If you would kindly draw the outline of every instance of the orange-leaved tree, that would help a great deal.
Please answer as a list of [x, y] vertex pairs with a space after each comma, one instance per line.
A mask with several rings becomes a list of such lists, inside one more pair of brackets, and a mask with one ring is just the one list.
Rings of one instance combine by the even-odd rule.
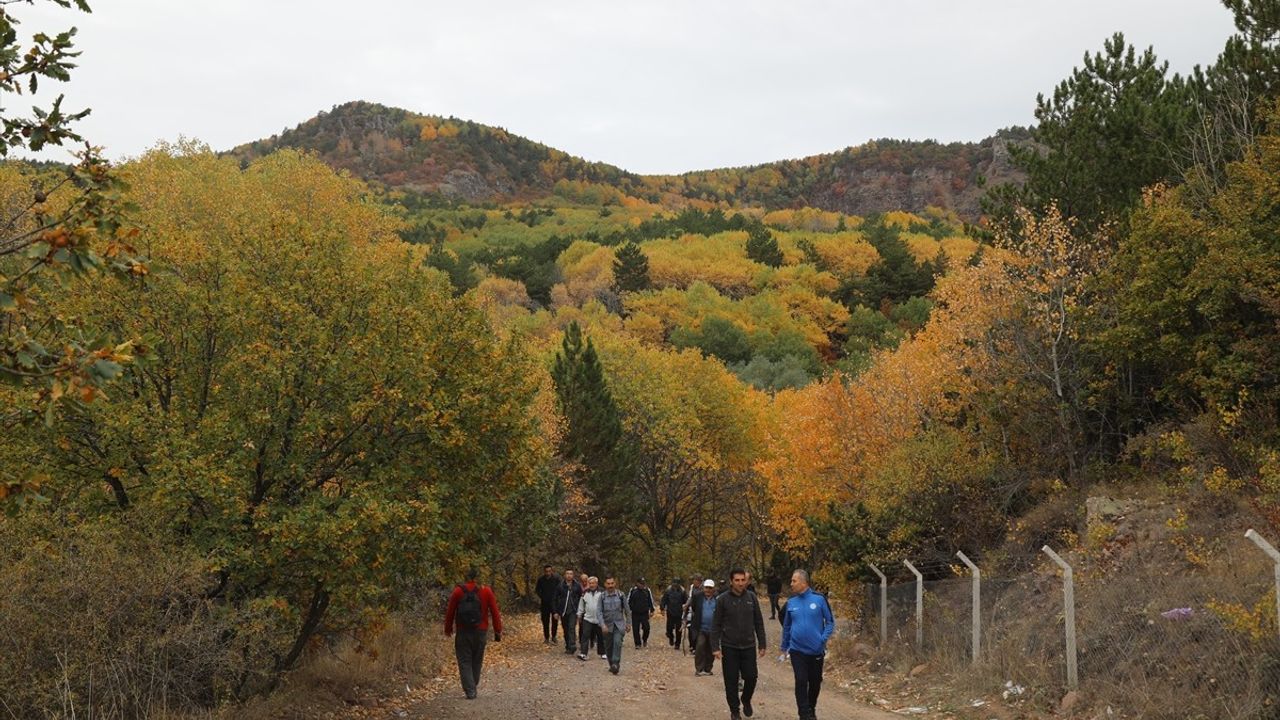
[[[130, 341], [118, 342], [73, 318], [49, 310], [48, 303], [73, 278], [104, 269], [140, 276], [147, 271], [133, 249], [137, 231], [126, 222], [121, 183], [99, 151], [86, 143], [70, 164], [53, 171], [5, 169], [0, 240], [0, 430], [41, 416], [52, 425], [59, 405], [89, 403], [103, 396], [105, 386], [120, 375], [123, 365], [132, 361], [138, 350]], [[24, 53], [10, 2], [0, 6], [0, 97], [38, 91], [41, 81], [68, 81], [73, 67], [75, 28], [55, 34], [36, 32]], [[16, 150], [39, 152], [53, 146], [83, 142], [73, 126], [90, 111], [67, 112], [61, 94], [46, 108], [34, 108], [30, 118], [0, 111], [0, 157], [6, 158]], [[12, 508], [37, 494], [40, 479], [33, 474], [0, 474], [0, 499]], [[85, 0], [51, 0], [55, 5], [90, 12]]]

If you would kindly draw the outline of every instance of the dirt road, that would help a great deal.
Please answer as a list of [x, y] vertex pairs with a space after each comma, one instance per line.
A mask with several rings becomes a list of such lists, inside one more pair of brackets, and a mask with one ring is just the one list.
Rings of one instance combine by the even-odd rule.
[[[543, 645], [540, 627], [527, 623], [512, 623], [502, 643], [490, 644], [477, 700], [465, 700], [455, 674], [444, 680], [444, 692], [406, 708], [405, 717], [423, 720], [467, 719], [544, 720], [602, 715], [613, 720], [637, 720], [671, 716], [673, 711], [706, 718], [728, 718], [728, 711], [718, 662], [712, 677], [695, 677], [692, 657], [669, 647], [661, 633], [662, 615], [657, 615], [652, 622], [656, 631], [647, 648], [636, 650], [628, 637], [623, 653], [621, 672], [617, 677], [609, 673], [607, 662], [595, 656], [584, 662], [563, 652], [563, 645]], [[778, 720], [797, 717], [790, 665], [777, 662], [776, 635], [770, 637], [771, 652], [759, 661], [761, 674], [754, 702], [755, 720]], [[833, 682], [824, 687], [817, 708], [820, 719], [880, 720], [902, 716], [861, 705], [843, 694]]]

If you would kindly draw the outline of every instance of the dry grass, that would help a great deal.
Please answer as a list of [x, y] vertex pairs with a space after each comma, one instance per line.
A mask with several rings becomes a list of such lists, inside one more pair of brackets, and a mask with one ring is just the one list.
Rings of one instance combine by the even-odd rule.
[[209, 580], [195, 559], [177, 553], [143, 530], [110, 523], [83, 523], [72, 527], [12, 519], [0, 524], [0, 614], [6, 628], [0, 635], [0, 718], [130, 718], [155, 716], [174, 708], [208, 706], [217, 703], [243, 661], [253, 661], [252, 649], [228, 641], [240, 619], [202, 598]]
[[[344, 635], [327, 646], [311, 650], [297, 669], [284, 678], [280, 687], [271, 695], [224, 708], [219, 712], [206, 716], [207, 720], [262, 720], [314, 718], [320, 716], [352, 717], [384, 706], [423, 699], [423, 690], [433, 691], [432, 683], [453, 665], [452, 643], [445, 638], [436, 618], [410, 613], [393, 614], [375, 630], [360, 636]], [[188, 715], [184, 720], [200, 720]]]
[[251, 684], [258, 687], [287, 628], [276, 628], [270, 618], [235, 610], [204, 598], [213, 583], [199, 559], [184, 555], [153, 532], [108, 521], [59, 524], [50, 518], [0, 520], [0, 661], [0, 720], [140, 719], [301, 718], [342, 709], [372, 705], [436, 678], [452, 659], [452, 644], [444, 639], [434, 596], [425, 592], [422, 607], [391, 615], [362, 632], [341, 635], [310, 649], [299, 669], [285, 676], [274, 693], [238, 704], [232, 692], [250, 672]]
[[[1115, 717], [1259, 719], [1280, 716], [1280, 644], [1276, 637], [1271, 564], [1241, 536], [1249, 521], [1241, 516], [1203, 516], [1199, 523], [1187, 520], [1172, 503], [1150, 502], [1137, 504], [1098, 541], [1066, 556], [1075, 569], [1080, 688], [1074, 712], [1088, 717], [1111, 710]], [[1003, 575], [992, 567], [983, 584], [983, 651], [980, 663], [973, 666], [970, 653], [971, 586], [968, 577], [926, 583], [923, 650], [915, 645], [914, 583], [891, 588], [889, 643], [879, 646], [878, 619], [872, 612], [859, 626], [860, 633], [838, 640], [833, 648], [842, 657], [856, 659], [870, 693], [899, 698], [915, 695], [917, 704], [963, 716], [998, 716], [996, 706], [1012, 706], [1019, 716], [1052, 715], [1067, 692], [1062, 579], [1053, 567], [1044, 561], [1024, 572]], [[928, 665], [913, 679], [907, 674], [919, 665]], [[1021, 689], [1004, 698], [1009, 682]], [[980, 709], [968, 707], [975, 700], [985, 703]]]
[[[383, 718], [399, 709], [407, 711], [438, 693], [458, 687], [452, 641], [444, 637], [440, 621], [434, 614], [416, 612], [393, 616], [380, 634], [368, 641], [363, 648], [354, 638], [347, 638], [330, 649], [312, 653], [302, 667], [287, 677], [283, 686], [270, 696], [223, 709], [220, 713], [169, 719], [179, 720], [299, 720], [320, 717], [348, 720], [371, 717]], [[541, 646], [540, 622], [536, 613], [504, 615], [504, 642], [488, 644], [486, 666], [512, 664], [511, 653], [521, 648]]]

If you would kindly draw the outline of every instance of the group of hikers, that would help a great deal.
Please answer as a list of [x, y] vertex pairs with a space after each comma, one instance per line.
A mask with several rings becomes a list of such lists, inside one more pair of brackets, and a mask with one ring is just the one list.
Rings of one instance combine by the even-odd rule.
[[[616, 675], [621, 671], [623, 646], [629, 633], [636, 649], [648, 646], [651, 616], [660, 611], [665, 616], [668, 647], [683, 651], [693, 650], [695, 676], [711, 676], [716, 659], [720, 659], [730, 718], [753, 717], [752, 699], [759, 677], [757, 658], [768, 654], [765, 622], [752, 574], [741, 568], [730, 571], [727, 584], [695, 574], [687, 587], [677, 576], [656, 601], [643, 576], [624, 595], [615, 576], [606, 574], [601, 588], [600, 578], [566, 570], [558, 576], [548, 564], [536, 584], [545, 644], [557, 644], [557, 634], [564, 637], [564, 653], [584, 662], [594, 655], [608, 662], [608, 671]], [[816, 706], [821, 686], [827, 641], [834, 631], [834, 617], [827, 598], [812, 588], [807, 570], [795, 569], [790, 578], [790, 596], [781, 603], [782, 581], [774, 576], [767, 584], [772, 619], [781, 622], [780, 661], [790, 660], [795, 680], [795, 697], [800, 720], [816, 720]], [[476, 571], [469, 570], [465, 582], [454, 588], [445, 610], [445, 634], [455, 636], [455, 649], [462, 687], [468, 700], [476, 697], [488, 628], [492, 625], [495, 641], [501, 641], [502, 625], [494, 591], [476, 582]]]

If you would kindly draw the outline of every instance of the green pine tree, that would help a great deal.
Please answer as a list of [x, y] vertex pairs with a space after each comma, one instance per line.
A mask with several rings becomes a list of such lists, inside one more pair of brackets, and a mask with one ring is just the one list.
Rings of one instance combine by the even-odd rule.
[[1192, 191], [1209, 194], [1226, 186], [1226, 166], [1243, 159], [1265, 128], [1280, 90], [1280, 0], [1222, 0], [1232, 12], [1238, 33], [1228, 38], [1216, 62], [1205, 69], [1195, 68], [1189, 80], [1197, 101], [1190, 139], [1182, 154], [1182, 164], [1191, 184], [1201, 181]]
[[1262, 120], [1271, 110], [1269, 99], [1274, 99], [1280, 92], [1280, 0], [1223, 0], [1223, 4], [1233, 13], [1233, 19], [1238, 33], [1227, 40], [1222, 54], [1208, 72], [1211, 92], [1220, 93], [1242, 89], [1245, 97], [1253, 103], [1257, 119]]
[[638, 244], [631, 240], [616, 251], [613, 267], [614, 273], [614, 287], [619, 292], [636, 292], [651, 288], [648, 260]]
[[768, 229], [762, 225], [756, 225], [750, 229], [746, 249], [748, 257], [754, 261], [772, 267], [780, 267], [783, 263], [783, 256], [776, 240]]
[[1035, 211], [1055, 202], [1063, 214], [1077, 219], [1085, 228], [1094, 228], [1110, 219], [1118, 219], [1136, 202], [1143, 187], [1178, 178], [1177, 150], [1186, 144], [1195, 98], [1189, 84], [1177, 75], [1166, 77], [1168, 64], [1159, 62], [1151, 48], [1139, 54], [1118, 32], [1105, 42], [1103, 51], [1085, 55], [1083, 68], [1077, 68], [1056, 87], [1051, 97], [1038, 96], [1035, 114], [1039, 124], [1032, 130], [1032, 145], [1009, 146], [1013, 162], [1027, 173], [1025, 186], [1002, 185], [994, 188], [984, 201], [984, 209], [996, 223], [1012, 221], [1014, 208], [1021, 205]]
[[585, 487], [593, 498], [595, 510], [592, 526], [583, 532], [605, 557], [616, 548], [621, 536], [617, 523], [629, 521], [637, 511], [636, 493], [630, 472], [632, 455], [625, 441], [621, 419], [622, 413], [609, 389], [599, 357], [590, 339], [584, 339], [580, 326], [574, 321], [565, 331], [561, 351], [556, 354], [552, 371], [559, 407], [567, 423], [560, 450], [562, 456], [581, 465]]

